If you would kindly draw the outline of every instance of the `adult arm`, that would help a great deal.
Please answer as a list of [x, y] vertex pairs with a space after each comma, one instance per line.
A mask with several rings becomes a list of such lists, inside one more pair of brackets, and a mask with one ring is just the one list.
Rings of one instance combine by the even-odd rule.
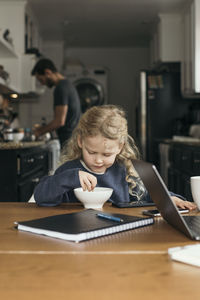
[[180, 208], [185, 209], [193, 210], [197, 208], [196, 204], [193, 202], [188, 201], [184, 199], [185, 200], [181, 200], [183, 199], [182, 197], [178, 195], [179, 196], [174, 196], [175, 195], [171, 196], [171, 197], [173, 201], [176, 205], [176, 206]]
[[34, 130], [34, 135], [35, 133], [36, 138], [48, 132], [51, 132], [63, 126], [64, 126], [67, 116], [68, 109], [68, 105], [59, 105], [55, 107], [54, 118], [51, 122], [46, 125], [40, 127]]
[[[133, 190], [133, 195], [130, 195], [130, 201], [136, 201], [141, 200], [149, 202], [152, 202], [152, 200], [149, 194], [140, 178], [138, 177], [139, 178], [135, 178], [136, 185], [134, 189]], [[182, 208], [186, 208], [190, 210], [192, 210], [196, 208], [196, 205], [193, 203], [188, 201], [182, 196], [169, 191], [169, 193], [173, 201], [176, 205], [177, 207]]]

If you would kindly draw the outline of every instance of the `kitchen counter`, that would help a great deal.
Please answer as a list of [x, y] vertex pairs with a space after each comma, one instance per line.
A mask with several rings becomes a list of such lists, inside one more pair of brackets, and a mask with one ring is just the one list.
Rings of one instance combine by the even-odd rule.
[[196, 138], [194, 138], [187, 136], [175, 136], [171, 139], [166, 139], [160, 140], [160, 142], [170, 144], [183, 144], [195, 146], [200, 146], [200, 139]]
[[35, 142], [17, 143], [9, 142], [7, 143], [0, 143], [0, 167], [0, 180], [1, 184], [0, 195], [0, 202], [3, 201], [9, 202], [12, 201], [21, 202], [25, 202], [29, 200], [32, 195], [34, 189], [36, 185], [42, 177], [48, 174], [49, 168], [49, 152], [44, 142]]
[[0, 142], [0, 150], [9, 149], [17, 149], [26, 148], [42, 146], [46, 144], [44, 141], [31, 141], [29, 142]]
[[159, 169], [161, 176], [171, 192], [172, 191], [183, 196], [192, 202], [192, 198], [190, 186], [190, 176], [199, 176], [200, 172], [200, 139], [189, 137], [191, 136], [175, 136], [170, 139], [165, 139], [159, 140]]
[[188, 200], [192, 201], [192, 197], [190, 185], [190, 177], [195, 176], [199, 176], [200, 172], [200, 141], [196, 140], [192, 141], [193, 140], [182, 140], [178, 141], [172, 140], [171, 144], [168, 144], [169, 148], [168, 157], [168, 166], [167, 170], [168, 178], [168, 189], [176, 193], [182, 195]]

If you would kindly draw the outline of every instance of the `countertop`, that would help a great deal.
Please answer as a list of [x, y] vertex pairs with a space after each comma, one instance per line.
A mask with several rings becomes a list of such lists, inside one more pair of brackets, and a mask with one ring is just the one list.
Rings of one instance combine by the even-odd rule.
[[182, 144], [195, 146], [199, 147], [200, 145], [200, 139], [196, 138], [194, 138], [187, 136], [176, 136], [170, 139], [164, 139], [161, 141], [160, 139], [160, 143], [175, 144], [175, 143], [178, 144], [176, 143]]
[[45, 145], [45, 142], [43, 141], [32, 141], [28, 142], [0, 142], [0, 150], [11, 149], [20, 149], [25, 148], [36, 147]]

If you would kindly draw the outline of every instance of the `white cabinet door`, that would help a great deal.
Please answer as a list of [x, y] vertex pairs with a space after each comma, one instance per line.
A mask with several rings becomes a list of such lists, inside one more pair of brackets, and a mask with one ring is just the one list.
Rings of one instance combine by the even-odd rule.
[[39, 95], [44, 93], [45, 89], [45, 87], [40, 84], [36, 79], [36, 77], [31, 75], [31, 72], [37, 60], [37, 58], [35, 55], [31, 54], [25, 54], [21, 56], [21, 79], [22, 77], [21, 84], [21, 91], [24, 93], [35, 93]]
[[194, 29], [194, 39], [193, 43], [194, 47], [193, 51], [194, 55], [194, 89], [195, 93], [200, 93], [200, 2], [199, 0], [195, 0], [194, 5], [193, 11]]
[[163, 62], [180, 62], [182, 57], [182, 49], [181, 44], [182, 46], [181, 21], [181, 14], [159, 14], [159, 18], [160, 20], [158, 24], [158, 59]]
[[181, 18], [181, 14], [158, 14], [158, 20], [155, 31], [152, 38], [151, 47], [151, 61], [155, 64], [159, 62], [180, 62], [182, 58], [182, 37]]
[[189, 4], [185, 9], [182, 19], [183, 35], [183, 49], [184, 49], [182, 62], [181, 65], [181, 88], [183, 96], [189, 98], [200, 98], [200, 39], [200, 4], [199, 0], [195, 0]]
[[[40, 39], [39, 37], [39, 33], [36, 26], [34, 26], [34, 18], [31, 14], [27, 1], [21, 0], [17, 1], [0, 1], [0, 64], [9, 75], [9, 81], [5, 83], [9, 90], [24, 94], [27, 93], [32, 92], [36, 93], [40, 92], [36, 83], [35, 77], [31, 76], [31, 71], [33, 66], [37, 59], [35, 55], [25, 54], [25, 50], [26, 26], [26, 20], [25, 16], [29, 15], [30, 17], [32, 37], [31, 36], [33, 43], [29, 46], [36, 47], [39, 43]], [[12, 39], [12, 44], [9, 43], [3, 38], [3, 34], [7, 28], [10, 32], [10, 36]]]
[[194, 62], [192, 52], [193, 54], [193, 48], [192, 46], [194, 41], [193, 40], [193, 34], [192, 36], [193, 28], [193, 21], [192, 23], [193, 15], [193, 6], [189, 6], [185, 11], [183, 15], [182, 23], [183, 31], [183, 58], [181, 64], [181, 88], [183, 96], [187, 97], [193, 93], [193, 80], [194, 82], [193, 66]]

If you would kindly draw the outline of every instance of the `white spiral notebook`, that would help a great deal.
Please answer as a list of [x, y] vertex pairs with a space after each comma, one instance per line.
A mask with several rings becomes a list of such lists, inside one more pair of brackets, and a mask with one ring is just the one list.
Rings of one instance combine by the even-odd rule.
[[[107, 235], [128, 230], [134, 229], [145, 226], [150, 225], [154, 223], [154, 219], [150, 217], [145, 218], [121, 214], [110, 214], [106, 213], [107, 218], [103, 218], [98, 216], [100, 212], [92, 209], [88, 209], [73, 213], [52, 216], [28, 221], [16, 222], [15, 223], [17, 226], [18, 230], [20, 230], [51, 237], [72, 241], [78, 242]], [[116, 221], [119, 219], [121, 221]]]

